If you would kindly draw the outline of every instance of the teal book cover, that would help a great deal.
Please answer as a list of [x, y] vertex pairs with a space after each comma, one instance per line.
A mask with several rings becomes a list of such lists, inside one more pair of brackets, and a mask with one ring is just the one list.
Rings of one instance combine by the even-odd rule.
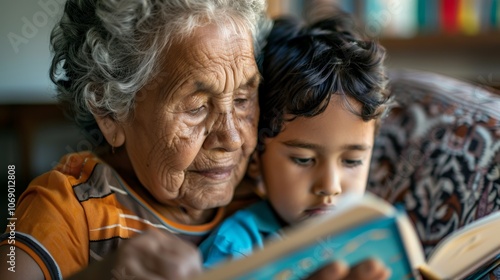
[[385, 263], [386, 266], [391, 267], [391, 279], [416, 279], [406, 255], [405, 249], [401, 239], [396, 219], [398, 217], [387, 217], [378, 219], [336, 235], [323, 238], [317, 240], [313, 243], [287, 255], [283, 258], [276, 261], [235, 279], [242, 280], [273, 279], [303, 279], [321, 267], [335, 260], [341, 260], [350, 265], [353, 265], [368, 258], [375, 258]]

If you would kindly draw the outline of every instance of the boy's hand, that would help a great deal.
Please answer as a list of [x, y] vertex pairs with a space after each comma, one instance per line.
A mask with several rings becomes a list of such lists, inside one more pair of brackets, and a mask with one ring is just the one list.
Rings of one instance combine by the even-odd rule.
[[311, 280], [319, 280], [323, 279], [334, 280], [352, 280], [356, 279], [377, 280], [382, 280], [390, 278], [390, 270], [378, 261], [374, 260], [366, 260], [355, 266], [349, 269], [345, 264], [338, 262], [333, 263], [323, 268], [318, 271], [308, 279]]

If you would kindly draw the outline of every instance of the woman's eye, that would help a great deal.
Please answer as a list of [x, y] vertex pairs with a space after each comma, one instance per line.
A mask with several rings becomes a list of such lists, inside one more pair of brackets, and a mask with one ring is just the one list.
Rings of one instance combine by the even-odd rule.
[[313, 164], [314, 163], [314, 159], [312, 158], [307, 158], [291, 157], [291, 160], [296, 164], [300, 166], [308, 166]]
[[234, 99], [234, 102], [236, 106], [241, 107], [245, 107], [247, 103], [248, 105], [249, 100], [245, 98], [236, 98], [238, 99]]
[[359, 166], [363, 164], [363, 161], [361, 160], [353, 160], [345, 159], [347, 160], [343, 160], [344, 164], [348, 167], [353, 168]]
[[204, 111], [205, 107], [204, 105], [199, 107], [198, 107], [194, 109], [188, 111], [189, 114], [195, 116], [199, 114]]

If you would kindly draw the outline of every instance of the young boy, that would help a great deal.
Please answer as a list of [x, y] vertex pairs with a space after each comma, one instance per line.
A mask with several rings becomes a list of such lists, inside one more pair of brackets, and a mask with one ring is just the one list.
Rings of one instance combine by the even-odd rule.
[[385, 50], [373, 41], [363, 41], [355, 31], [351, 20], [343, 13], [310, 25], [305, 25], [291, 18], [283, 18], [276, 21], [263, 54], [262, 69], [263, 80], [259, 90], [260, 113], [259, 130], [259, 146], [248, 168], [248, 174], [265, 193], [266, 199], [237, 212], [226, 220], [200, 246], [206, 267], [210, 267], [229, 256], [236, 258], [248, 255], [256, 248], [262, 248], [265, 239], [278, 236], [281, 228], [296, 224], [308, 218], [335, 211], [335, 206], [345, 193], [364, 194], [374, 139], [380, 118], [386, 109], [388, 98], [383, 62]]

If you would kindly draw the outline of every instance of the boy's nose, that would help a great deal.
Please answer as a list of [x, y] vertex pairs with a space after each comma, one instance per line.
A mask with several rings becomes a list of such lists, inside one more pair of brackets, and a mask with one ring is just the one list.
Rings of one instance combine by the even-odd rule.
[[323, 174], [315, 183], [313, 190], [314, 194], [320, 196], [329, 196], [334, 195], [334, 196], [342, 194], [342, 190], [340, 182], [340, 178], [334, 173], [336, 173], [332, 168], [328, 168]]

